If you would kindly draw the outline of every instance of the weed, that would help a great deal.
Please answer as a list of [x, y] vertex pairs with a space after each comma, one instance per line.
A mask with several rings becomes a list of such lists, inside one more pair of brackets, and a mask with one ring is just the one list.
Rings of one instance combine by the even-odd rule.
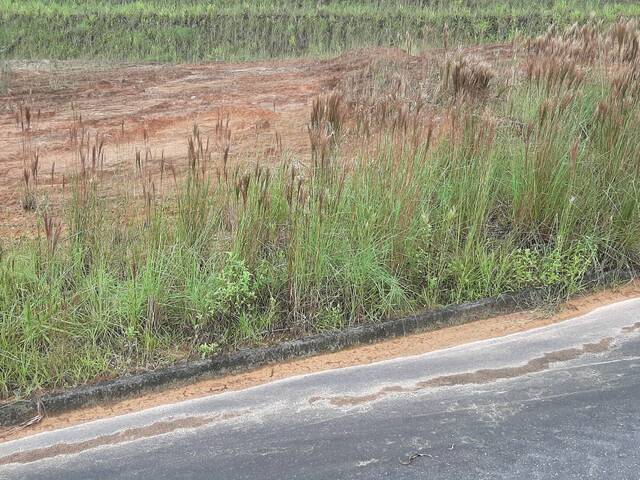
[[8, 92], [10, 84], [11, 84], [12, 72], [11, 66], [9, 62], [5, 60], [0, 60], [0, 94], [5, 94]]
[[451, 94], [454, 100], [462, 98], [475, 98], [485, 96], [488, 90], [490, 81], [493, 79], [494, 75], [489, 65], [477, 59], [464, 57], [462, 54], [448, 57], [444, 65], [444, 70], [442, 74], [442, 91]]
[[220, 347], [217, 343], [203, 343], [198, 346], [198, 350], [201, 355], [201, 358], [205, 358], [210, 357], [217, 353], [219, 351]]

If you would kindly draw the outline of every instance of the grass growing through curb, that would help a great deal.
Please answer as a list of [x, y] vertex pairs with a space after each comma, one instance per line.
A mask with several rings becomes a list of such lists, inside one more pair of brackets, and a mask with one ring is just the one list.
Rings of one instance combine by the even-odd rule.
[[640, 14], [640, 5], [626, 1], [572, 0], [539, 2], [483, 0], [435, 1], [409, 0], [383, 0], [374, 2], [301, 0], [237, 1], [207, 1], [147, 0], [140, 1], [0, 0], [0, 48], [6, 58], [28, 59], [71, 59], [76, 58], [117, 60], [192, 61], [331, 54], [364, 46], [397, 46], [414, 51], [441, 42], [443, 28], [452, 46], [457, 42], [472, 43], [509, 40], [512, 36], [539, 34], [552, 24], [562, 27], [587, 20], [593, 15], [605, 22], [612, 22], [621, 16], [636, 17]]
[[[608, 268], [637, 266], [640, 250], [640, 84], [637, 30], [633, 24], [621, 22], [608, 29], [587, 26], [530, 40], [521, 74], [504, 83], [491, 67], [471, 58], [448, 56], [438, 68], [438, 87], [413, 90], [387, 82], [395, 94], [383, 96], [377, 89], [339, 90], [314, 102], [309, 123], [312, 163], [303, 167], [284, 155], [281, 165], [271, 169], [258, 165], [248, 170], [228, 166], [229, 127], [221, 120], [211, 143], [196, 126], [187, 142], [186, 177], [162, 161], [160, 176], [149, 173], [145, 158], [135, 158], [142, 195], [117, 208], [101, 191], [102, 140], [75, 127], [78, 171], [70, 183], [70, 199], [64, 214], [43, 209], [41, 236], [3, 252], [0, 258], [0, 391], [4, 399], [47, 388], [69, 386], [104, 376], [161, 365], [190, 356], [206, 356], [223, 350], [381, 319], [388, 316], [536, 286], [557, 285], [566, 293], [580, 290], [584, 277]], [[173, 182], [172, 193], [159, 197], [160, 182]], [[349, 162], [344, 144], [358, 145], [355, 160]]]

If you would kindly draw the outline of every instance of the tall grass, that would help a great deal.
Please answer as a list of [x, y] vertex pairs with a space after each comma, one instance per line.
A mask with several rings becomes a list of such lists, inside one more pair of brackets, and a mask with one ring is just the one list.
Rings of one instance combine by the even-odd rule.
[[[379, 78], [372, 81], [392, 89], [395, 96], [370, 88], [337, 91], [314, 102], [309, 122], [312, 163], [303, 167], [283, 153], [281, 165], [270, 169], [258, 164], [248, 170], [228, 166], [228, 124], [221, 118], [210, 142], [197, 126], [185, 143], [184, 173], [161, 160], [161, 173], [153, 173], [142, 154], [134, 160], [141, 193], [119, 209], [102, 192], [100, 161], [78, 154], [78, 172], [69, 183], [70, 199], [64, 212], [41, 210], [41, 236], [1, 254], [0, 261], [0, 390], [5, 398], [47, 388], [72, 385], [103, 376], [165, 364], [178, 359], [370, 321], [423, 308], [455, 303], [535, 286], [555, 285], [567, 293], [581, 289], [585, 277], [612, 267], [638, 266], [640, 247], [640, 89], [635, 26], [624, 23], [606, 31], [591, 27], [545, 36], [529, 43], [521, 75], [508, 80], [472, 58], [442, 58], [436, 85], [413, 94]], [[99, 137], [76, 142], [80, 151], [93, 152], [102, 148]]]
[[6, 58], [55, 59], [74, 58], [120, 60], [188, 61], [333, 54], [350, 48], [366, 46], [398, 46], [417, 50], [425, 46], [441, 43], [441, 34], [446, 25], [450, 43], [498, 41], [542, 32], [551, 24], [562, 26], [584, 21], [594, 15], [608, 23], [622, 16], [638, 17], [640, 7], [633, 2], [584, 0], [538, 2], [483, 0], [446, 2], [442, 1], [381, 1], [375, 2], [290, 0], [254, 2], [151, 0], [130, 2], [110, 1], [83, 2], [67, 0], [0, 0], [0, 48]]

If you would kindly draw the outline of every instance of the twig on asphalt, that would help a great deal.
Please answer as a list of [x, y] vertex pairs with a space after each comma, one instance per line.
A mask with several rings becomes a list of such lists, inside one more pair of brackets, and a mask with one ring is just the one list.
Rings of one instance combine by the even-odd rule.
[[425, 453], [420, 453], [416, 452], [416, 453], [411, 454], [407, 460], [405, 461], [400, 460], [400, 464], [405, 465], [411, 465], [414, 460], [418, 458], [423, 457], [433, 458], [432, 455]]

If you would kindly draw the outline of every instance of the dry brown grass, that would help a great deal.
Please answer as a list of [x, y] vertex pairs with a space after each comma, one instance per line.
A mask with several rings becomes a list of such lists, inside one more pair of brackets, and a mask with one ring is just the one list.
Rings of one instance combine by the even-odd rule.
[[447, 57], [442, 68], [441, 81], [441, 91], [445, 94], [450, 95], [454, 101], [465, 99], [471, 99], [486, 98], [490, 84], [495, 75], [494, 71], [489, 64], [479, 59], [472, 56], [466, 56], [459, 52]]
[[345, 120], [344, 102], [341, 93], [334, 91], [329, 94], [320, 96], [313, 101], [308, 129], [311, 148], [311, 156], [315, 167], [325, 169], [329, 166], [331, 155], [335, 147], [339, 142], [343, 131]]

